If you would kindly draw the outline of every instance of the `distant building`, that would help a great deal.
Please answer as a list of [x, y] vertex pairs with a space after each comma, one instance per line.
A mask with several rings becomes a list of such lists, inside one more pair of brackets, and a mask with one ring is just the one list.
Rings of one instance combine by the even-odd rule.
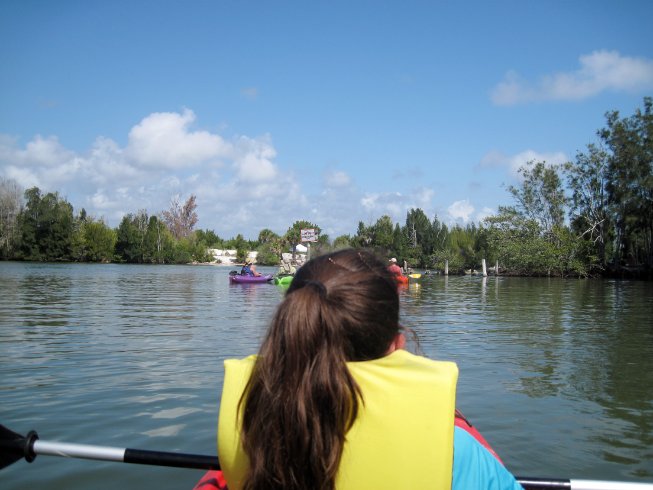
[[[216, 262], [226, 265], [233, 265], [237, 264], [237, 250], [208, 249], [208, 253], [213, 257]], [[247, 254], [248, 261], [252, 263], [256, 263], [258, 252], [256, 251], [249, 251]]]
[[236, 263], [237, 250], [209, 249], [209, 254], [213, 257], [216, 262], [227, 265], [232, 265]]

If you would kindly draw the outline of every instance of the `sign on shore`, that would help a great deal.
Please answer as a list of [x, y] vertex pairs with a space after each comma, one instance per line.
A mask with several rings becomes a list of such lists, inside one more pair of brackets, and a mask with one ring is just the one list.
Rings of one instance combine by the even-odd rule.
[[312, 228], [308, 228], [310, 229], [302, 229], [300, 230], [301, 242], [317, 242], [318, 240], [318, 235], [316, 229]]

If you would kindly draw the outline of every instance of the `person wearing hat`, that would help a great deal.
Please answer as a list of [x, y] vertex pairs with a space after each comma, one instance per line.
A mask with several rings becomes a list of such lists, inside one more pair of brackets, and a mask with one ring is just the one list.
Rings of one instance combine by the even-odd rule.
[[402, 272], [401, 268], [397, 265], [397, 259], [393, 257], [393, 258], [389, 259], [390, 265], [387, 267], [389, 272], [394, 276], [399, 276], [403, 275]]
[[256, 271], [256, 267], [253, 263], [253, 262], [248, 259], [243, 266], [241, 270], [241, 275], [254, 276], [259, 276], [262, 274]]

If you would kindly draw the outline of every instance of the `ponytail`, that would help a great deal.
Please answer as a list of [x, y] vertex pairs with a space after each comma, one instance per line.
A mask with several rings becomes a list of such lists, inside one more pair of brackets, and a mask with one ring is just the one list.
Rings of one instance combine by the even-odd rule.
[[[351, 250], [320, 257], [307, 263], [299, 270], [276, 312], [261, 348], [251, 376], [240, 402], [242, 409], [242, 444], [251, 464], [243, 487], [248, 490], [267, 488], [333, 490], [347, 432], [357, 417], [361, 393], [345, 362], [382, 357], [398, 330], [398, 299], [395, 285], [385, 271], [383, 264], [372, 257]], [[371, 267], [368, 261], [381, 266]]]

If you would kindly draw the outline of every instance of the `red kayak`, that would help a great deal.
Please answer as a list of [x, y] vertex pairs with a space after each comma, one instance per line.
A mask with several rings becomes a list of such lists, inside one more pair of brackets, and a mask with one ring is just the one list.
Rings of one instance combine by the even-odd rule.
[[[221, 470], [208, 470], [195, 486], [192, 490], [227, 490], [227, 483]], [[481, 444], [502, 464], [504, 463], [481, 434], [464, 416], [460, 411], [456, 409], [455, 416], [455, 426], [460, 428], [466, 431], [476, 439]]]
[[409, 280], [410, 279], [406, 276], [402, 275], [395, 275], [394, 277], [398, 284], [408, 284]]
[[192, 490], [226, 490], [228, 487], [225, 479], [221, 470], [209, 470], [199, 481]]

